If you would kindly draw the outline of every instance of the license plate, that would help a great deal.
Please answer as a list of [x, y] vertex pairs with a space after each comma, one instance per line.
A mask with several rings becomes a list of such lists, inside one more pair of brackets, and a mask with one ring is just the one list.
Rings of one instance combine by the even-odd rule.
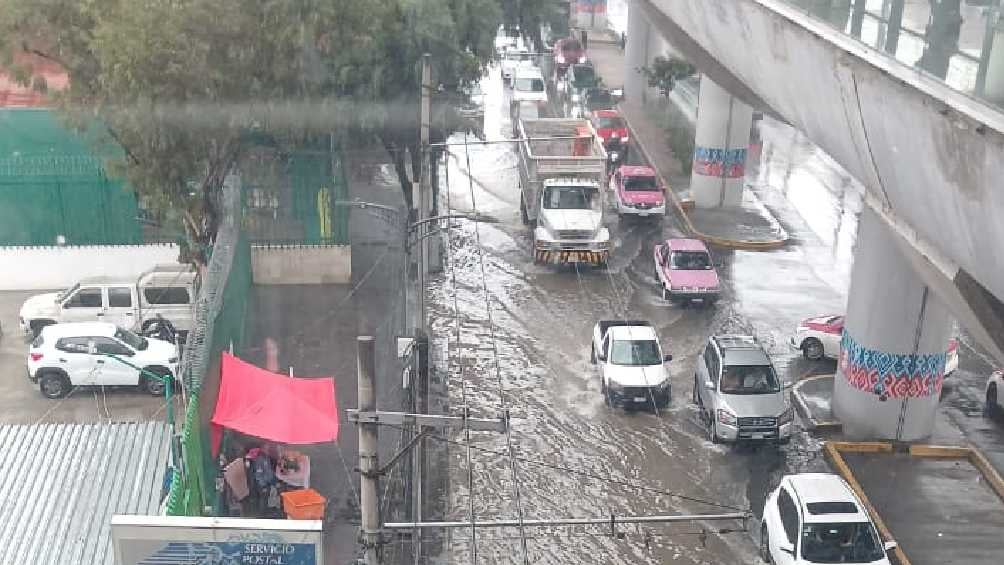
[[637, 402], [645, 402], [647, 399], [644, 397], [634, 397], [634, 401]]
[[751, 438], [755, 440], [763, 439], [764, 438], [764, 434], [762, 433], [755, 433], [751, 435]]
[[640, 215], [642, 217], [647, 217], [649, 214], [649, 212], [641, 212]]

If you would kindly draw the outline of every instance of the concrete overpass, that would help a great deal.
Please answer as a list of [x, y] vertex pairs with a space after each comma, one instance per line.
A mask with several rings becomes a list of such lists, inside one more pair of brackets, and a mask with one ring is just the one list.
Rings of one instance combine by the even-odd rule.
[[[654, 33], [699, 67], [701, 72], [738, 99], [779, 117], [801, 130], [864, 184], [869, 211], [863, 214], [851, 286], [845, 342], [835, 393], [835, 408], [855, 433], [910, 439], [931, 433], [925, 414], [934, 412], [941, 378], [918, 385], [909, 378], [926, 374], [914, 365], [929, 364], [928, 377], [937, 377], [938, 350], [943, 354], [951, 314], [1000, 360], [1004, 361], [1004, 167], [1004, 116], [1000, 108], [958, 91], [937, 79], [857, 40], [781, 0], [631, 0], [629, 14], [627, 63], [629, 70], [648, 64], [656, 54], [649, 41], [637, 41]], [[882, 379], [895, 366], [909, 374], [905, 383]], [[639, 76], [625, 84], [628, 97], [645, 89]], [[917, 390], [892, 392], [893, 385], [912, 383]], [[991, 73], [1004, 71], [1004, 58], [986, 57], [997, 62]], [[993, 48], [1004, 51], [1004, 40]]]

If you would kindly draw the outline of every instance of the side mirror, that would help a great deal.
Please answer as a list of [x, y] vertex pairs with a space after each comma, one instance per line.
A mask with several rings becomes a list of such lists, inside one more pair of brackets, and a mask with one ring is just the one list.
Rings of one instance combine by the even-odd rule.
[[671, 354], [665, 354], [663, 358], [663, 362], [668, 362], [672, 361], [673, 357], [673, 355]]
[[787, 553], [793, 557], [794, 557], [795, 552], [794, 551], [794, 546], [790, 544], [785, 544], [783, 545], [779, 545], [779, 549], [784, 552]]
[[710, 381], [705, 381], [704, 385], [707, 390], [713, 391], [715, 390], [715, 386], [713, 382], [709, 380]]
[[883, 546], [885, 551], [888, 552], [893, 550], [897, 548], [899, 544], [895, 541], [893, 540], [889, 540], [884, 542]]

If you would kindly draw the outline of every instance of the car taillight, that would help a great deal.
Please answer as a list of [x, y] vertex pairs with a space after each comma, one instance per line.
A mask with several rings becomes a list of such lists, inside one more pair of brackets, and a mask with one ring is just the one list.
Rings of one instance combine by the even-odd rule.
[[31, 352], [29, 355], [32, 361], [35, 362], [39, 361], [43, 358], [43, 354], [41, 353]]

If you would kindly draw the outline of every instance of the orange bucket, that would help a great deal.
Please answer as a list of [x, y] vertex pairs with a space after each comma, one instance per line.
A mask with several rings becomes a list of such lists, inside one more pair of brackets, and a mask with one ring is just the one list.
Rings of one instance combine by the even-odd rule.
[[326, 498], [313, 489], [303, 489], [299, 490], [289, 491], [281, 493], [284, 511], [288, 519], [305, 520], [319, 520], [323, 519], [326, 502]]

